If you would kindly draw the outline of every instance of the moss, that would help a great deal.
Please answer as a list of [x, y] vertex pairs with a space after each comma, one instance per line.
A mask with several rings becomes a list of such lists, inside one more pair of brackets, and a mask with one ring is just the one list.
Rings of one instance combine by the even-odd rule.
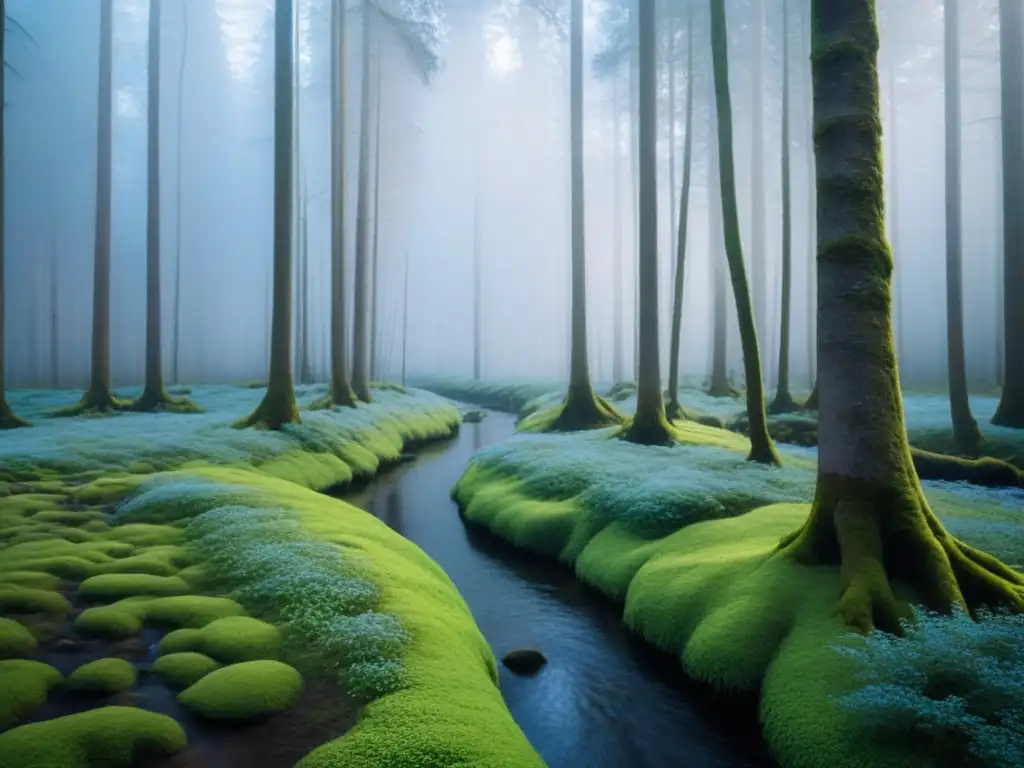
[[[26, 716], [46, 702], [49, 692], [63, 680], [61, 673], [49, 665], [37, 661], [17, 659], [0, 661], [0, 731], [18, 719]], [[0, 758], [0, 764], [6, 768], [11, 764]], [[0, 757], [4, 753], [0, 749]]]
[[67, 685], [71, 690], [98, 694], [112, 694], [128, 690], [135, 685], [137, 674], [134, 666], [127, 661], [117, 658], [106, 658], [90, 662], [81, 666], [74, 670], [67, 680]]
[[281, 652], [282, 638], [279, 630], [272, 625], [250, 617], [234, 616], [216, 620], [195, 631], [180, 630], [165, 637], [160, 647], [162, 652], [166, 649], [199, 651], [225, 664], [266, 659], [277, 659]]
[[113, 604], [87, 609], [80, 614], [74, 625], [76, 629], [88, 634], [115, 636], [127, 636], [135, 634], [146, 624], [166, 626], [199, 628], [221, 617], [244, 615], [244, 609], [236, 602], [226, 598], [188, 595], [152, 598], [142, 597], [125, 598]]
[[597, 396], [588, 381], [584, 386], [570, 389], [564, 401], [560, 404], [551, 408], [539, 410], [523, 419], [517, 429], [522, 432], [568, 432], [599, 428], [622, 424], [626, 418], [620, 413], [606, 400]]
[[145, 476], [127, 473], [116, 473], [103, 476], [74, 490], [74, 499], [81, 503], [95, 505], [103, 505], [112, 503], [124, 497], [145, 480]]
[[0, 584], [0, 612], [7, 613], [65, 613], [70, 608], [68, 601], [57, 592], [12, 584]]
[[61, 580], [58, 576], [49, 573], [38, 571], [9, 571], [0, 573], [0, 586], [7, 584], [12, 584], [44, 590], [55, 591], [59, 585]]
[[193, 651], [199, 648], [199, 643], [200, 631], [192, 628], [182, 628], [170, 632], [163, 637], [158, 646], [158, 654], [165, 655], [173, 655]]
[[54, 524], [71, 527], [80, 526], [92, 521], [103, 520], [105, 516], [102, 512], [91, 510], [45, 510], [36, 513], [31, 518], [32, 522]]
[[[152, 668], [153, 672], [162, 676], [171, 684], [177, 687], [186, 688], [192, 685], [221, 666], [218, 662], [200, 653], [192, 652], [177, 652], [158, 657], [153, 663]], [[193, 630], [178, 630], [178, 632], [189, 632]]]
[[174, 754], [186, 746], [186, 737], [181, 727], [170, 717], [131, 707], [104, 707], [98, 709], [19, 727], [0, 735], [0, 764], [7, 768], [41, 768], [45, 767], [76, 768], [127, 768], [155, 763], [162, 757]]
[[189, 585], [183, 580], [175, 576], [161, 576], [139, 573], [117, 573], [93, 576], [80, 583], [78, 592], [83, 598], [93, 601], [109, 602], [126, 597], [143, 595], [162, 596], [182, 595], [189, 593]]
[[136, 412], [164, 412], [178, 414], [188, 414], [203, 413], [202, 409], [185, 396], [175, 397], [162, 387], [152, 388], [147, 386], [140, 397], [129, 405], [129, 409]]
[[20, 623], [11, 619], [0, 617], [0, 659], [9, 658], [27, 657], [33, 655], [37, 649], [37, 642], [31, 632]]
[[176, 545], [181, 543], [183, 539], [183, 533], [181, 529], [168, 525], [161, 525], [146, 523], [127, 523], [111, 528], [107, 539], [126, 542], [136, 547], [153, 547], [163, 545]]
[[302, 691], [302, 677], [295, 669], [278, 661], [260, 660], [230, 665], [211, 672], [178, 695], [179, 701], [188, 708], [207, 718], [230, 720], [253, 720], [286, 709], [295, 703]]
[[96, 574], [145, 574], [161, 577], [174, 576], [189, 560], [189, 555], [180, 547], [167, 546], [169, 547], [153, 547], [139, 554], [95, 566], [91, 571]]

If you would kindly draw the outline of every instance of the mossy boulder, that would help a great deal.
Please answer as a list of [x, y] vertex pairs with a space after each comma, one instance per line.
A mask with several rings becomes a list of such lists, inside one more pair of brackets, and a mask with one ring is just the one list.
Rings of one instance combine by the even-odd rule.
[[[17, 659], [0, 661], [0, 729], [5, 728], [19, 718], [29, 714], [45, 703], [50, 690], [63, 681], [63, 675], [53, 667], [37, 661]], [[0, 757], [0, 765], [8, 768], [8, 763]]]
[[0, 617], [0, 658], [16, 658], [32, 656], [37, 649], [36, 639], [28, 629], [20, 623], [11, 619]]
[[186, 746], [186, 736], [181, 727], [170, 717], [131, 707], [105, 707], [19, 727], [0, 735], [0, 764], [6, 768], [124, 768], [155, 763], [162, 757], [174, 754]]
[[10, 571], [0, 573], [0, 585], [7, 584], [52, 591], [57, 589], [61, 581], [60, 577], [49, 573], [38, 571]]
[[137, 674], [134, 666], [127, 661], [117, 658], [106, 658], [87, 663], [77, 668], [67, 679], [67, 684], [70, 689], [75, 691], [101, 694], [110, 694], [117, 693], [130, 689], [135, 685]]
[[201, 653], [187, 651], [169, 654], [161, 656], [155, 660], [152, 666], [152, 671], [162, 676], [170, 684], [176, 687], [185, 688], [191, 686], [221, 666], [217, 661]]
[[266, 659], [277, 659], [280, 655], [282, 640], [280, 630], [268, 623], [248, 617], [236, 616], [215, 620], [199, 630], [178, 630], [167, 635], [160, 644], [160, 653], [187, 651], [198, 651], [226, 664]]
[[127, 597], [147, 595], [152, 596], [171, 596], [188, 594], [190, 587], [184, 580], [175, 576], [166, 576], [138, 573], [112, 573], [90, 577], [82, 582], [77, 591], [83, 598], [94, 601], [112, 601]]
[[537, 673], [548, 661], [542, 652], [534, 649], [518, 649], [509, 652], [501, 659], [504, 666], [514, 673], [520, 675], [532, 675]]
[[75, 628], [83, 633], [119, 637], [129, 636], [137, 633], [144, 624], [177, 627], [202, 627], [219, 618], [242, 615], [245, 611], [238, 603], [227, 598], [189, 595], [153, 598], [145, 597], [130, 597], [111, 604], [87, 609], [75, 620]]
[[0, 613], [41, 613], [64, 614], [69, 608], [69, 602], [60, 594], [53, 591], [12, 584], [0, 584]]
[[269, 660], [262, 660], [239, 663], [215, 670], [181, 693], [178, 698], [183, 705], [204, 717], [212, 719], [237, 720], [253, 720], [286, 709], [294, 704], [302, 691], [302, 677], [295, 669], [281, 662]]

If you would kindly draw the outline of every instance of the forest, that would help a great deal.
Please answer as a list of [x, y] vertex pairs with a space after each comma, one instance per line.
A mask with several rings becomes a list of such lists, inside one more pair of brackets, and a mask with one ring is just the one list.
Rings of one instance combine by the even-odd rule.
[[0, 601], [0, 766], [7, 768], [451, 768], [754, 766], [789, 768], [1008, 767], [1024, 764], [1024, 218], [1024, 4], [1018, 0], [45, 0], [0, 1]]

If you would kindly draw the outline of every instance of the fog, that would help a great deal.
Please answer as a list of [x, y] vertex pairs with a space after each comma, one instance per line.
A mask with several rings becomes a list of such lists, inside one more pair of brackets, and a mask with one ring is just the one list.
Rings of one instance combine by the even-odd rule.
[[[379, 78], [379, 141], [370, 142], [379, 177], [376, 339], [381, 376], [394, 377], [401, 364], [404, 325], [409, 373], [472, 374], [474, 254], [480, 252], [484, 377], [566, 377], [569, 359], [569, 153], [568, 46], [565, 28], [524, 0], [445, 0], [436, 71], [427, 74], [396, 26], [378, 25], [372, 49], [372, 79]], [[164, 0], [162, 39], [161, 208], [165, 372], [170, 380], [193, 383], [265, 378], [268, 364], [271, 283], [273, 175], [273, 59], [271, 3], [264, 0]], [[83, 387], [88, 382], [95, 222], [99, 0], [9, 0], [7, 39], [7, 372], [9, 386]], [[895, 250], [896, 335], [905, 386], [944, 390], [946, 365], [942, 15], [940, 0], [879, 0], [882, 39], [880, 67], [890, 234]], [[634, 365], [634, 186], [629, 52], [615, 63], [616, 21], [608, 3], [591, 1], [586, 18], [585, 142], [587, 266], [591, 370], [599, 382], [615, 378], [616, 284], [622, 289], [623, 367], [629, 379]], [[995, 384], [1001, 356], [1000, 144], [997, 0], [969, 0], [963, 8], [963, 137], [964, 307], [968, 376], [973, 388]], [[764, 65], [754, 60], [757, 0], [732, 0], [729, 10], [737, 185], [746, 257], [764, 263], [767, 328], [758, 328], [766, 380], [773, 385], [778, 359], [781, 245], [782, 0], [766, 0]], [[712, 331], [711, 257], [721, 253], [721, 232], [709, 227], [708, 130], [713, 117], [706, 1], [695, 4], [695, 77], [686, 81], [685, 41], [660, 56], [659, 145], [661, 347], [667, 357], [675, 220], [682, 171], [684, 93], [694, 88], [694, 172], [684, 296], [682, 373], [696, 378], [709, 372]], [[143, 381], [145, 344], [147, 0], [115, 0], [113, 241], [111, 294], [112, 374], [115, 386]], [[324, 0], [300, 0], [299, 194], [308, 200], [308, 272], [305, 302], [312, 376], [324, 380], [329, 366], [330, 175], [329, 22]], [[798, 390], [813, 382], [810, 156], [808, 3], [791, 0], [793, 227], [792, 376]], [[360, 119], [361, 9], [354, 5], [347, 30], [349, 235], [354, 242]], [[752, 161], [754, 136], [763, 138], [766, 231], [754, 247]], [[743, 372], [730, 293], [729, 367], [738, 380]], [[756, 132], [754, 85], [763, 88], [763, 130]], [[668, 94], [671, 57], [676, 94]]]

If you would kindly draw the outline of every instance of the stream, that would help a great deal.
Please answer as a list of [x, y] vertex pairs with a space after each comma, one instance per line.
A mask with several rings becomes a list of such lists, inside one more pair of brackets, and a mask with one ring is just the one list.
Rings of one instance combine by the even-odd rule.
[[568, 567], [514, 548], [484, 530], [465, 527], [449, 494], [475, 451], [513, 435], [514, 417], [492, 412], [480, 423], [463, 425], [457, 438], [422, 450], [414, 462], [400, 465], [344, 496], [346, 500], [374, 514], [393, 529], [415, 542], [447, 572], [468, 604], [477, 623], [498, 658], [516, 648], [536, 648], [545, 654], [549, 663], [534, 677], [518, 677], [500, 665], [500, 683], [506, 704], [526, 736], [551, 768], [607, 768], [732, 767], [773, 765], [763, 751], [754, 708], [748, 700], [717, 702], [702, 688], [685, 679], [675, 658], [657, 651], [631, 634], [621, 622], [621, 607], [576, 580]]

